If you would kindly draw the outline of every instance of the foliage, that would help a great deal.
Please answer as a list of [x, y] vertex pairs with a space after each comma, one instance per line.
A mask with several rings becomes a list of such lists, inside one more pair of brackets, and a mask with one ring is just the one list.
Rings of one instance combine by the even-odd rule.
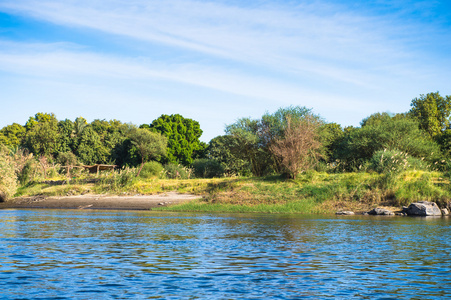
[[13, 157], [10, 154], [10, 150], [4, 146], [0, 145], [0, 202], [6, 201], [13, 196], [16, 192], [18, 184], [18, 181]]
[[193, 161], [192, 167], [193, 171], [196, 178], [207, 178], [222, 177], [224, 173], [224, 168], [219, 161], [212, 159], [197, 159]]
[[281, 108], [272, 114], [267, 113], [259, 119], [242, 118], [230, 125], [226, 126], [226, 134], [233, 137], [235, 141], [228, 147], [235, 157], [247, 162], [251, 167], [251, 171], [254, 176], [262, 176], [266, 174], [285, 172], [286, 167], [282, 162], [280, 155], [276, 155], [271, 149], [277, 141], [283, 140], [286, 130], [289, 118], [292, 123], [298, 123], [308, 117], [318, 123], [322, 123], [319, 117], [313, 114], [310, 109], [304, 107], [292, 106], [286, 108]]
[[74, 143], [74, 124], [71, 120], [67, 119], [58, 122], [58, 127], [60, 146], [59, 151], [62, 152], [69, 152], [73, 151], [75, 146]]
[[226, 133], [233, 137], [233, 142], [229, 148], [235, 157], [248, 162], [251, 169], [251, 173], [255, 176], [261, 176], [265, 174], [270, 166], [274, 164], [271, 157], [267, 150], [261, 147], [262, 143], [259, 134], [259, 121], [248, 118], [241, 118], [236, 122], [226, 127]]
[[344, 131], [340, 124], [334, 123], [327, 123], [321, 125], [318, 132], [320, 142], [323, 146], [322, 153], [322, 158], [323, 162], [328, 161], [333, 155], [334, 150], [342, 137], [343, 139]]
[[400, 151], [396, 150], [385, 150], [376, 151], [370, 161], [371, 165], [371, 169], [379, 173], [387, 174], [388, 173], [399, 173], [406, 170], [427, 170], [428, 168], [426, 162], [418, 158], [412, 157], [405, 152]]
[[[199, 139], [202, 134], [202, 131], [198, 122], [194, 120], [186, 118], [178, 114], [172, 115], [167, 115], [163, 114], [150, 124], [150, 129], [154, 132], [158, 132], [167, 137], [168, 141], [167, 156], [167, 162], [172, 163], [180, 163], [186, 166], [190, 165], [196, 157], [197, 152], [202, 152], [204, 144], [201, 143]], [[146, 130], [144, 127], [142, 130]]]
[[56, 160], [57, 163], [63, 166], [75, 166], [79, 165], [79, 163], [77, 157], [74, 153], [70, 152], [60, 152], [57, 157]]
[[421, 94], [419, 98], [414, 98], [411, 103], [411, 110], [408, 112], [419, 121], [420, 128], [426, 131], [432, 137], [439, 135], [446, 129], [449, 128], [450, 123], [451, 103], [451, 96], [442, 97], [438, 92], [434, 93], [429, 93], [425, 95]]
[[5, 146], [15, 147], [19, 146], [26, 133], [26, 131], [25, 127], [21, 126], [20, 124], [14, 123], [12, 125], [8, 125], [1, 129], [0, 132], [0, 144], [7, 145]]
[[207, 150], [207, 157], [220, 163], [223, 170], [223, 173], [227, 176], [231, 176], [235, 175], [242, 176], [247, 176], [251, 175], [251, 167], [249, 161], [243, 157], [239, 151], [238, 152], [239, 146], [238, 139], [231, 135], [224, 135], [222, 136], [218, 136], [212, 139], [209, 144]]
[[451, 197], [449, 188], [445, 188], [433, 182], [440, 176], [440, 173], [424, 172], [415, 171], [417, 172], [406, 172], [400, 176], [400, 178], [395, 182], [394, 203], [392, 204], [399, 206], [406, 206], [413, 202], [423, 200], [436, 202], [439, 207], [446, 207]]
[[130, 139], [132, 143], [136, 148], [138, 152], [141, 157], [141, 166], [137, 174], [139, 176], [145, 162], [150, 159], [154, 159], [158, 160], [166, 155], [167, 142], [167, 138], [159, 133], [152, 132], [146, 129], [136, 129], [130, 133]]
[[30, 118], [26, 125], [27, 131], [24, 143], [27, 148], [36, 156], [42, 156], [40, 155], [49, 156], [56, 155], [60, 148], [60, 134], [58, 128], [58, 122], [54, 114], [47, 114], [37, 113], [34, 119]]
[[111, 177], [107, 177], [106, 179], [103, 179], [103, 182], [109, 185], [112, 190], [119, 190], [124, 187], [133, 184], [134, 181], [137, 176], [137, 172], [135, 168], [134, 168], [125, 167], [117, 171], [112, 171], [111, 173]]
[[178, 165], [169, 163], [164, 166], [164, 175], [163, 177], [170, 179], [189, 179], [191, 178], [192, 170], [189, 168], [179, 164]]
[[319, 140], [318, 133], [318, 129], [320, 126], [320, 122], [309, 114], [296, 122], [292, 121], [290, 117], [288, 117], [286, 126], [281, 137], [275, 140], [270, 149], [272, 153], [280, 158], [280, 163], [288, 172], [290, 178], [296, 178], [298, 174], [312, 168], [316, 163], [320, 155], [319, 150], [322, 146]]
[[144, 164], [139, 176], [141, 178], [145, 178], [145, 179], [157, 177], [161, 176], [163, 169], [164, 169], [162, 165], [158, 162], [154, 161], [149, 161], [151, 162], [147, 162]]
[[419, 129], [417, 121], [408, 117], [400, 116], [391, 117], [387, 114], [384, 118], [384, 122], [371, 122], [360, 128], [351, 128], [347, 129], [335, 148], [332, 158], [340, 160], [345, 166], [346, 170], [352, 170], [358, 168], [359, 165], [363, 165], [371, 159], [375, 152], [385, 149], [390, 150], [398, 150], [402, 152], [407, 152], [410, 156], [424, 159], [431, 162], [437, 159], [440, 155], [440, 150], [437, 144], [429, 137], [424, 132]]
[[35, 159], [29, 159], [24, 165], [22, 169], [18, 174], [18, 179], [21, 185], [25, 185], [34, 180], [39, 171], [39, 167], [38, 164]]
[[101, 140], [100, 136], [95, 132], [91, 126], [85, 126], [82, 131], [78, 131], [76, 142], [75, 152], [79, 158], [84, 164], [91, 165], [98, 163], [107, 163], [108, 159], [108, 152]]

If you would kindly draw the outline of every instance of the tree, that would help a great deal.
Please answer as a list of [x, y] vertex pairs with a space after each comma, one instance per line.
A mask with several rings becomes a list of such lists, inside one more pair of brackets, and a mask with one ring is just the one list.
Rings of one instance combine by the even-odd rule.
[[412, 157], [423, 158], [430, 161], [436, 160], [440, 154], [440, 150], [437, 144], [423, 131], [419, 129], [418, 121], [407, 116], [403, 115], [397, 115], [392, 117], [388, 116], [383, 122], [375, 122], [371, 124], [368, 123], [360, 128], [351, 128], [345, 129], [344, 134], [334, 149], [333, 158], [338, 159], [346, 164], [346, 169], [352, 170], [369, 161], [376, 151], [387, 149], [388, 150], [398, 150], [407, 153]]
[[287, 170], [290, 177], [295, 178], [299, 174], [313, 167], [316, 163], [320, 155], [321, 142], [319, 140], [318, 130], [322, 123], [312, 115], [306, 115], [301, 119], [293, 122], [289, 116], [286, 119], [287, 123], [283, 132], [283, 136], [276, 139], [274, 143], [269, 147], [273, 154], [281, 159], [281, 165]]
[[238, 139], [231, 135], [224, 135], [216, 137], [211, 140], [207, 149], [207, 158], [218, 161], [224, 169], [224, 173], [228, 175], [240, 175], [245, 176], [251, 174], [251, 167], [249, 161], [243, 157], [239, 151], [234, 151], [235, 149], [239, 149], [240, 145]]
[[267, 150], [264, 146], [260, 133], [260, 121], [247, 118], [242, 118], [230, 125], [226, 126], [226, 134], [233, 137], [233, 142], [230, 146], [230, 149], [235, 157], [248, 162], [251, 168], [251, 171], [254, 176], [263, 176], [273, 164], [272, 158]]
[[141, 166], [137, 174], [137, 178], [138, 177], [146, 161], [153, 159], [158, 159], [162, 156], [166, 155], [167, 142], [167, 138], [159, 133], [152, 132], [146, 129], [137, 129], [132, 131], [130, 135], [130, 139], [132, 143], [138, 151], [141, 157]]
[[107, 163], [108, 159], [108, 152], [101, 140], [98, 134], [94, 131], [92, 127], [88, 125], [89, 126], [85, 126], [77, 139], [75, 148], [75, 152], [82, 162], [90, 165], [98, 163]]
[[13, 125], [8, 125], [1, 129], [0, 132], [0, 143], [1, 143], [7, 146], [15, 147], [20, 145], [26, 133], [26, 131], [25, 127], [19, 124], [15, 123], [11, 124]]
[[[150, 124], [150, 130], [154, 132], [158, 132], [167, 137], [168, 141], [167, 156], [168, 163], [180, 163], [188, 167], [193, 161], [197, 152], [203, 152], [203, 146], [199, 139], [202, 134], [202, 131], [198, 122], [194, 120], [186, 118], [178, 114], [172, 115], [164, 115], [164, 114]], [[141, 125], [142, 129], [146, 130], [143, 125]]]
[[319, 129], [319, 136], [322, 146], [323, 144], [322, 159], [328, 161], [332, 156], [335, 148], [336, 148], [344, 134], [344, 131], [340, 124], [334, 123], [327, 123], [322, 125]]
[[411, 103], [411, 109], [408, 113], [418, 120], [420, 128], [428, 132], [431, 137], [436, 137], [449, 127], [450, 123], [451, 103], [451, 96], [441, 97], [438, 91], [437, 93], [429, 93], [426, 95], [421, 94], [419, 98], [414, 98]]
[[37, 113], [34, 119], [30, 118], [26, 125], [27, 131], [25, 139], [25, 146], [32, 152], [37, 156], [52, 156], [57, 154], [59, 150], [60, 146], [60, 134], [58, 128], [58, 122], [54, 114], [49, 114]]
[[60, 138], [60, 152], [69, 152], [73, 151], [75, 146], [74, 133], [74, 124], [71, 120], [67, 119], [58, 122], [58, 130]]

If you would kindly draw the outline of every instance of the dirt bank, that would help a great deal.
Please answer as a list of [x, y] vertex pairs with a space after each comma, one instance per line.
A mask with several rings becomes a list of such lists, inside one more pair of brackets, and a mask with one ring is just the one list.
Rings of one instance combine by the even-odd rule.
[[148, 210], [154, 207], [165, 205], [165, 206], [185, 202], [191, 200], [201, 198], [199, 196], [188, 194], [181, 194], [174, 192], [163, 193], [165, 194], [151, 195], [138, 195], [132, 196], [126, 195], [122, 196], [106, 195], [93, 195], [89, 194], [85, 195], [69, 196], [47, 197], [40, 196], [26, 197], [12, 199], [6, 202], [0, 203], [0, 209], [17, 208], [30, 208], [53, 209], [106, 209], [129, 210]]

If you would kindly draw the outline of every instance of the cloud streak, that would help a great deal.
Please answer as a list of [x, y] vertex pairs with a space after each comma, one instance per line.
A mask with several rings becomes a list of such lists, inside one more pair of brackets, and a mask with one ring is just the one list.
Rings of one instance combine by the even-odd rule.
[[[248, 109], [235, 113], [234, 118], [251, 114], [251, 108], [266, 105], [268, 110], [292, 104], [309, 106], [331, 121], [356, 125], [363, 117], [380, 110], [398, 111], [408, 107], [409, 98], [442, 88], [450, 77], [448, 52], [451, 33], [430, 23], [402, 20], [412, 12], [399, 7], [386, 13], [381, 9], [376, 13], [371, 12], [372, 6], [362, 7], [354, 2], [335, 4], [329, 1], [305, 1], [300, 4], [292, 2], [264, 1], [245, 5], [240, 2], [232, 6], [231, 1], [171, 0], [160, 1], [138, 0], [84, 1], [66, 0], [2, 0], [0, 4], [0, 11], [29, 20], [35, 20], [66, 33], [62, 35], [46, 36], [45, 42], [31, 36], [19, 41], [8, 39], [0, 34], [0, 71], [30, 80], [49, 82], [56, 84], [79, 84], [101, 97], [103, 89], [119, 92], [119, 85], [137, 87], [129, 101], [142, 103], [146, 98], [156, 102], [162, 99], [185, 97], [184, 89], [189, 86], [193, 90], [205, 90], [205, 95], [220, 95], [239, 108], [243, 100], [251, 102]], [[171, 97], [154, 88], [150, 96], [147, 86], [162, 83]], [[193, 96], [191, 106], [208, 101], [201, 96]], [[423, 11], [433, 4], [421, 1], [422, 6], [415, 9]], [[378, 8], [390, 6], [378, 0], [370, 3], [383, 3]], [[72, 35], [81, 35], [85, 39], [77, 40]], [[427, 48], [434, 41], [434, 49]]]
[[284, 72], [324, 78], [331, 80], [359, 85], [368, 85], [371, 80], [364, 80], [364, 69], [373, 69], [377, 66], [390, 67], [394, 61], [404, 61], [414, 54], [407, 52], [394, 38], [413, 28], [396, 28], [396, 24], [380, 18], [359, 16], [352, 13], [339, 11], [339, 7], [320, 8], [310, 5], [300, 5], [293, 8], [276, 5], [271, 5], [252, 8], [230, 6], [220, 3], [183, 0], [153, 1], [87, 1], [81, 6], [78, 1], [25, 0], [25, 1], [5, 1], [0, 6], [4, 9], [64, 26], [87, 28], [151, 43], [149, 47], [161, 44], [202, 54], [210, 58], [217, 58]]

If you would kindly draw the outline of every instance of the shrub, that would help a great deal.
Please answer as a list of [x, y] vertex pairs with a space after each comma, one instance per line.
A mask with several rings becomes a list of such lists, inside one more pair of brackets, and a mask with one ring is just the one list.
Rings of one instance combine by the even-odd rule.
[[18, 177], [20, 184], [24, 185], [34, 180], [35, 175], [39, 172], [39, 168], [37, 165], [36, 161], [32, 159], [29, 159], [25, 164], [20, 172], [19, 171]]
[[418, 177], [412, 178], [409, 180], [405, 179], [401, 181], [399, 181], [397, 189], [395, 193], [395, 205], [407, 205], [412, 202], [423, 200], [431, 201], [436, 202], [439, 207], [445, 207], [450, 198], [449, 191], [446, 190], [437, 185], [433, 183], [433, 178], [430, 173], [423, 173]]
[[9, 154], [9, 150], [5, 147], [1, 147], [0, 150], [0, 202], [6, 201], [16, 193], [17, 187], [17, 177], [13, 158]]
[[191, 176], [192, 170], [189, 168], [185, 167], [181, 165], [172, 164], [168, 164], [164, 166], [164, 176], [169, 179], [189, 179]]
[[219, 161], [212, 159], [197, 159], [193, 162], [192, 166], [193, 170], [195, 176], [199, 178], [208, 178], [219, 177], [223, 176], [224, 172], [224, 168]]
[[407, 153], [396, 150], [385, 150], [387, 149], [375, 152], [370, 161], [370, 168], [375, 171], [382, 174], [397, 173], [407, 170], [427, 170], [427, 164], [423, 160], [413, 157], [409, 156]]
[[113, 175], [112, 179], [108, 180], [109, 179], [104, 179], [104, 183], [109, 183], [111, 184], [111, 188], [114, 190], [120, 189], [122, 187], [129, 185], [133, 183], [136, 177], [137, 170], [134, 168], [125, 167], [118, 171], [113, 171], [112, 174]]
[[160, 163], [155, 161], [153, 161], [145, 163], [142, 169], [139, 177], [144, 178], [149, 178], [156, 177], [160, 176], [164, 168], [163, 167]]

